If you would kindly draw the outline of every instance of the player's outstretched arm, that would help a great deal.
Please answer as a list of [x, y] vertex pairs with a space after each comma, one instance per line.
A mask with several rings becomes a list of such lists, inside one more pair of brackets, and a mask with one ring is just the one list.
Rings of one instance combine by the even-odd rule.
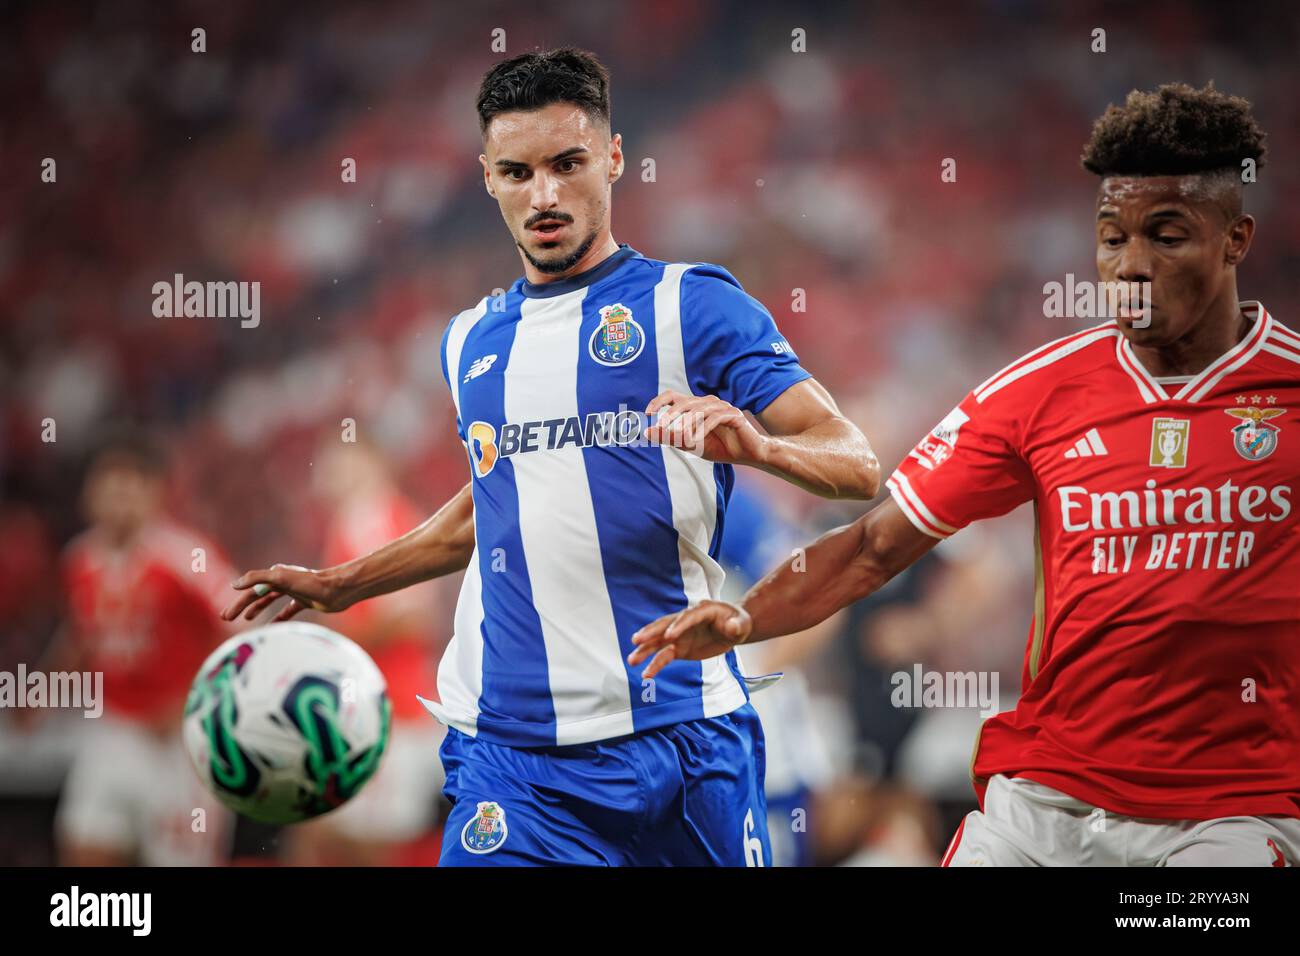
[[880, 467], [872, 448], [860, 429], [842, 415], [829, 391], [812, 378], [789, 387], [756, 416], [765, 432], [753, 427], [742, 411], [715, 395], [688, 395], [669, 390], [656, 397], [645, 410], [657, 420], [645, 430], [647, 439], [687, 449], [709, 460], [753, 466], [783, 478], [815, 494], [830, 498], [872, 499], [879, 490]]
[[918, 531], [890, 497], [852, 524], [827, 532], [805, 551], [800, 561], [789, 561], [765, 575], [745, 596], [740, 604], [708, 600], [647, 625], [631, 637], [635, 648], [627, 660], [633, 665], [650, 660], [642, 675], [650, 679], [672, 660], [702, 660], [715, 657], [742, 643], [752, 643], [805, 630], [873, 592], [928, 551], [939, 540]]
[[241, 616], [251, 621], [283, 595], [291, 599], [272, 620], [286, 621], [305, 609], [338, 613], [357, 602], [463, 569], [469, 564], [475, 545], [472, 489], [468, 484], [420, 526], [367, 555], [333, 567], [317, 570], [282, 564], [247, 572], [231, 585], [241, 593], [220, 615], [229, 622]]

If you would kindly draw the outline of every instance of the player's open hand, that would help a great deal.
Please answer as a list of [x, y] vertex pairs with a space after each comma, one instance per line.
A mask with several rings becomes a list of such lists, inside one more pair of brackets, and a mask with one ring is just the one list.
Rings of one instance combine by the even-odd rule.
[[636, 648], [628, 655], [628, 664], [635, 665], [654, 655], [641, 675], [645, 678], [652, 678], [669, 663], [675, 660], [705, 660], [721, 655], [747, 639], [752, 631], [752, 619], [743, 608], [726, 602], [707, 600], [682, 611], [662, 617], [636, 632], [631, 639]]
[[763, 460], [768, 439], [757, 430], [742, 411], [716, 396], [696, 396], [667, 389], [649, 403], [645, 413], [655, 421], [644, 431], [644, 437], [651, 441], [690, 451], [709, 461], [739, 464], [755, 464]]
[[221, 614], [222, 620], [233, 621], [242, 615], [245, 620], [252, 621], [264, 610], [280, 598], [287, 596], [290, 600], [271, 621], [287, 621], [305, 609], [327, 612], [341, 611], [349, 606], [325, 572], [292, 565], [276, 564], [269, 568], [249, 571], [233, 582], [232, 587], [243, 592]]

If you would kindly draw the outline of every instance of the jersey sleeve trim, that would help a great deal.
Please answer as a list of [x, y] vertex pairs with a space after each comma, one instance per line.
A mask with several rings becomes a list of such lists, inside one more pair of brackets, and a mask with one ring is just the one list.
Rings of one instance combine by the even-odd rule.
[[1025, 376], [1042, 369], [1096, 342], [1120, 334], [1112, 322], [1105, 326], [1086, 331], [1048, 345], [1030, 354], [1030, 360], [1023, 359], [999, 373], [976, 389], [974, 393], [977, 404], [981, 404], [1003, 388]]
[[886, 482], [888, 488], [893, 498], [903, 512], [917, 529], [930, 536], [942, 540], [955, 533], [958, 529], [938, 519], [915, 492], [907, 478], [900, 470], [896, 470]]

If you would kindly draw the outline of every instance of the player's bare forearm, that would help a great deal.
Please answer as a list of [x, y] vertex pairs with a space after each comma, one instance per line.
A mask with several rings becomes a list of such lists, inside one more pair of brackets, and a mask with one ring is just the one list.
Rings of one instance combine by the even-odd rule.
[[821, 497], [870, 499], [878, 493], [880, 482], [880, 465], [867, 439], [859, 428], [842, 415], [831, 393], [813, 378], [792, 386], [770, 403], [757, 417], [767, 433], [757, 446], [754, 465], [786, 479]]
[[468, 484], [441, 508], [416, 528], [367, 555], [324, 570], [351, 604], [465, 569], [475, 548], [472, 489]]
[[753, 465], [787, 480], [815, 494], [830, 498], [871, 499], [878, 492], [880, 483], [879, 463], [866, 438], [856, 426], [842, 417], [834, 416], [795, 435], [765, 435], [762, 456]]
[[371, 553], [342, 564], [319, 570], [281, 564], [245, 573], [232, 586], [242, 593], [220, 615], [229, 622], [241, 616], [250, 621], [282, 596], [292, 598], [273, 620], [284, 621], [307, 608], [325, 612], [341, 611], [358, 602], [464, 569], [471, 559], [475, 544], [473, 498], [468, 484], [423, 524]]
[[828, 532], [803, 551], [770, 572], [747, 592], [740, 604], [752, 620], [751, 631], [744, 643], [753, 643], [801, 631], [820, 623], [840, 609], [867, 595], [884, 583], [884, 578], [873, 573], [875, 568], [857, 561], [863, 545], [862, 519]]
[[873, 592], [928, 551], [938, 540], [917, 531], [890, 498], [853, 523], [826, 533], [804, 551], [771, 572], [750, 589], [740, 604], [753, 623], [746, 644], [805, 630]]
[[689, 450], [705, 459], [761, 468], [823, 497], [869, 499], [879, 491], [880, 466], [866, 438], [856, 426], [841, 415], [830, 393], [812, 378], [794, 383], [756, 415], [766, 434], [757, 429], [741, 409], [714, 395], [695, 395], [668, 389], [656, 396], [645, 410], [654, 419], [643, 434], [650, 440]]
[[918, 531], [890, 498], [856, 522], [829, 532], [758, 582], [738, 605], [710, 599], [647, 624], [631, 636], [634, 649], [627, 659], [632, 666], [649, 661], [641, 675], [650, 679], [674, 660], [706, 660], [724, 653], [741, 643], [750, 644], [808, 629], [874, 591], [929, 550], [938, 540]]

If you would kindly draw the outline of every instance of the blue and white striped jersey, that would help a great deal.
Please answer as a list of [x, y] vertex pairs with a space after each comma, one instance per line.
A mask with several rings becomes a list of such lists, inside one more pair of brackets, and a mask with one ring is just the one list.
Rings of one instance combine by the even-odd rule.
[[704, 662], [674, 662], [650, 682], [626, 664], [630, 635], [646, 623], [700, 600], [719, 596], [724, 574], [716, 559], [733, 469], [642, 438], [647, 404], [664, 389], [715, 396], [757, 414], [789, 387], [809, 377], [768, 313], [726, 270], [711, 264], [671, 264], [649, 259], [625, 245], [597, 266], [571, 279], [536, 286], [520, 277], [504, 296], [488, 298], [452, 319], [442, 341], [442, 359], [472, 475], [476, 546], [460, 592], [452, 640], [443, 657], [437, 678], [438, 702], [423, 701], [434, 716], [463, 732], [514, 746], [562, 745], [603, 740], [683, 721], [728, 713], [748, 701], [748, 687], [733, 654]]

